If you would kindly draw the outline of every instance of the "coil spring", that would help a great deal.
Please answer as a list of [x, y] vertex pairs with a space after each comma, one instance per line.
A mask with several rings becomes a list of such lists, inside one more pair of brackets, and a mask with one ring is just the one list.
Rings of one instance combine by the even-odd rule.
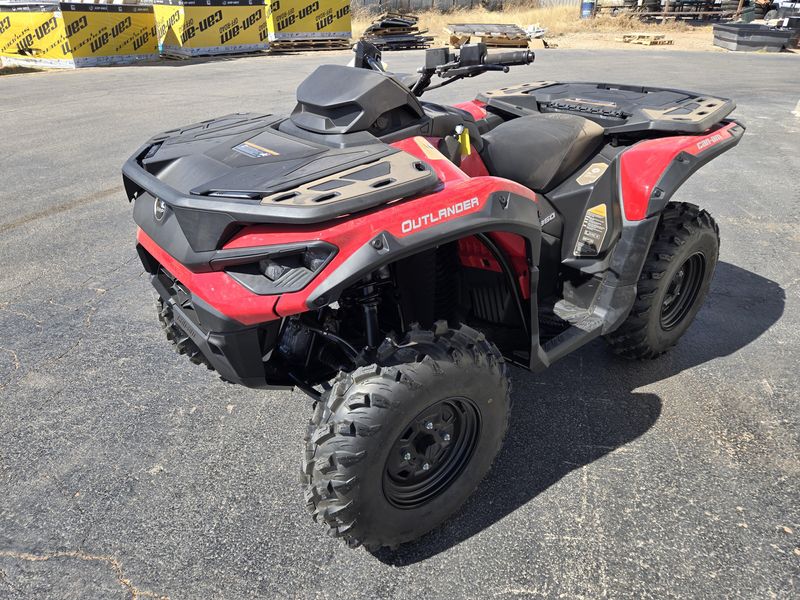
[[345, 291], [342, 296], [343, 300], [357, 304], [364, 305], [377, 304], [380, 300], [384, 289], [391, 284], [391, 280], [387, 279], [362, 281], [352, 286]]

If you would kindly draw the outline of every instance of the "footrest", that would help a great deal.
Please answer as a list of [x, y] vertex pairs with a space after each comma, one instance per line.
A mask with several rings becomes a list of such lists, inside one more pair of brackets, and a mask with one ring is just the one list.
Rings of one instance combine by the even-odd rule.
[[600, 336], [604, 321], [601, 317], [592, 313], [587, 315], [582, 319], [576, 322], [563, 332], [543, 345], [543, 349], [550, 364], [570, 353], [594, 338]]

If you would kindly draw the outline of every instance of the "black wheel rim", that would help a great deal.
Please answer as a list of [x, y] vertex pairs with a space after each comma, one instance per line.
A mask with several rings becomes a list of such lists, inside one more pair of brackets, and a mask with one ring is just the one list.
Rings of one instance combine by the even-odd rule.
[[704, 255], [698, 252], [690, 256], [678, 269], [668, 285], [661, 309], [660, 320], [662, 329], [668, 331], [676, 327], [684, 320], [691, 310], [698, 296], [704, 277], [706, 263]]
[[383, 480], [384, 494], [389, 502], [399, 508], [416, 508], [430, 501], [447, 489], [460, 474], [471, 458], [478, 441], [480, 426], [479, 412], [473, 402], [465, 397], [443, 399], [424, 410], [408, 423], [392, 447], [385, 465]]

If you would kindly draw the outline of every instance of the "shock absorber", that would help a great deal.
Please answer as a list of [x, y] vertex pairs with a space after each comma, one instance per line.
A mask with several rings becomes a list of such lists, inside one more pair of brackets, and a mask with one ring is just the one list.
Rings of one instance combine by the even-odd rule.
[[378, 313], [378, 306], [382, 296], [382, 290], [389, 282], [390, 273], [388, 267], [385, 266], [367, 277], [367, 283], [369, 284], [364, 287], [361, 302], [364, 312], [367, 346], [369, 350], [376, 350], [382, 340], [379, 324]]
[[383, 288], [390, 283], [390, 272], [388, 267], [384, 267], [368, 275], [358, 284], [351, 289], [350, 299], [362, 307], [364, 317], [366, 342], [366, 350], [375, 351], [382, 341], [382, 337], [379, 325], [378, 307], [382, 297]]
[[364, 312], [367, 347], [371, 350], [375, 350], [380, 342], [380, 335], [378, 317], [378, 304], [380, 300], [380, 293], [377, 285], [369, 285], [364, 287], [363, 292], [364, 296], [361, 302], [363, 307]]

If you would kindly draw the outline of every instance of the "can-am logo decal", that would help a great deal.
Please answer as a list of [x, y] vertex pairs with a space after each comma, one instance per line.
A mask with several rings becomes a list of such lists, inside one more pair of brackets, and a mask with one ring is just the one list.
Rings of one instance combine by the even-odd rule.
[[402, 221], [401, 226], [402, 233], [406, 234], [435, 225], [435, 224], [472, 211], [480, 206], [479, 198], [475, 197], [470, 199], [458, 202], [442, 208], [435, 212], [431, 212], [420, 216]]
[[163, 200], [156, 198], [154, 205], [154, 217], [155, 221], [159, 223], [163, 220], [166, 213], [167, 207], [166, 203]]
[[696, 146], [698, 151], [701, 151], [722, 141], [725, 137], [719, 133], [714, 135], [697, 142]]

